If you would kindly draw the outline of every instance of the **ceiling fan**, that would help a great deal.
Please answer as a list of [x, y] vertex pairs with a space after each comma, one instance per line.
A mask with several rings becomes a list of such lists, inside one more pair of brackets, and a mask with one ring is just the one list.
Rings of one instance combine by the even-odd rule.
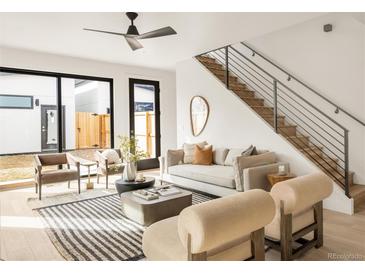
[[137, 29], [138, 28], [134, 25], [134, 21], [137, 17], [139, 13], [132, 12], [128, 12], [126, 13], [127, 17], [131, 20], [131, 25], [129, 26], [126, 34], [122, 33], [112, 32], [108, 31], [85, 28], [83, 30], [109, 34], [123, 36], [133, 51], [138, 49], [143, 48], [143, 45], [136, 39], [143, 39], [154, 38], [171, 35], [177, 34], [175, 30], [171, 27], [170, 26], [162, 28], [141, 34], [140, 35]]

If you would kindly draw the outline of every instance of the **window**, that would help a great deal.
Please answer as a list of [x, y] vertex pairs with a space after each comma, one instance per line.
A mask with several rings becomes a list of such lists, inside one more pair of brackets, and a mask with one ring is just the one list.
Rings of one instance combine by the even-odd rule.
[[0, 108], [15, 109], [33, 109], [33, 96], [16, 95], [6, 94], [0, 94]]

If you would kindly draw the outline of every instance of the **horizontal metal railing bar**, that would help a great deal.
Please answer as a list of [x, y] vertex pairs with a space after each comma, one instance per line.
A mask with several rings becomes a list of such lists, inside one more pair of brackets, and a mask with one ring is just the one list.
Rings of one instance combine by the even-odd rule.
[[[317, 116], [315, 117], [320, 120], [322, 122], [328, 127], [334, 131], [336, 133], [342, 137], [345, 137], [335, 129], [329, 125], [327, 123]], [[290, 98], [298, 104], [305, 109], [314, 116], [315, 116], [315, 114], [306, 108], [302, 105], [296, 100], [288, 96]], [[265, 86], [270, 89], [272, 89], [268, 87], [268, 86], [254, 76], [249, 72], [246, 70], [241, 66], [240, 67], [246, 71], [251, 75], [257, 79], [261, 83]], [[241, 60], [239, 60], [247, 66], [251, 68], [254, 71], [260, 75], [258, 72], [253, 69], [243, 61]], [[285, 92], [282, 90], [278, 87], [279, 90]], [[265, 80], [266, 78], [262, 76]], [[336, 141], [337, 139], [333, 137]], [[293, 106], [294, 108], [296, 107], [294, 106]]]
[[[340, 158], [340, 156], [339, 156], [331, 150], [324, 144], [309, 132], [303, 127], [299, 125], [296, 125], [299, 127], [304, 130], [307, 134], [318, 142], [322, 145], [326, 147], [329, 151], [331, 151], [333, 155]], [[279, 101], [278, 103], [288, 111], [290, 112], [305, 124], [309, 127], [311, 127], [299, 117], [290, 110], [283, 104]], [[285, 112], [282, 113], [294, 123], [297, 124], [299, 123], [296, 121], [290, 116]], [[338, 146], [332, 146], [335, 148], [342, 154], [344, 154], [344, 152], [343, 152], [336, 147]], [[325, 138], [317, 132], [315, 132], [319, 135], [323, 138]], [[280, 98], [280, 95], [279, 96]]]
[[263, 75], [255, 70], [246, 63], [244, 61], [231, 51], [229, 51], [230, 54], [243, 63], [258, 74], [268, 82], [272, 84], [273, 84], [273, 81], [269, 79], [268, 79]]
[[287, 89], [294, 94], [299, 98], [305, 102], [311, 107], [316, 110], [322, 115], [324, 116], [329, 120], [344, 130], [347, 130], [344, 126], [340, 124], [332, 118], [319, 109], [317, 108], [307, 100], [298, 94], [289, 87], [283, 83], [278, 79], [266, 71], [251, 60], [249, 59], [241, 53], [236, 49], [231, 46], [230, 45], [231, 48], [244, 58], [249, 62], [271, 77]]
[[[330, 173], [330, 172], [334, 171], [341, 176], [343, 176], [337, 169], [331, 168], [330, 168], [323, 166], [321, 162], [320, 162], [314, 157], [310, 154], [306, 154], [306, 156], [310, 157], [313, 160], [324, 169]], [[306, 148], [308, 148], [318, 156], [319, 156], [313, 149], [301, 140], [300, 139], [296, 139], [302, 144], [304, 144], [304, 146], [302, 146], [299, 144], [294, 140], [293, 140], [295, 144], [299, 145], [299, 146], [301, 149]], [[285, 133], [283, 133], [284, 136], [289, 137], [291, 137]], [[325, 163], [329, 164], [328, 162], [324, 160]], [[343, 169], [340, 165], [339, 167]], [[342, 184], [342, 183], [340, 180], [339, 182]], [[338, 178], [333, 177], [336, 179]]]
[[328, 103], [335, 107], [339, 110], [347, 115], [362, 125], [365, 126], [365, 122], [362, 121], [358, 118], [348, 112], [341, 107], [336, 104], [326, 97], [303, 82], [293, 75], [282, 68], [266, 57], [262, 54], [255, 50], [250, 46], [246, 43], [242, 42], [240, 43], [245, 46], [265, 60], [275, 67], [283, 72], [302, 85], [327, 102]]
[[[244, 68], [242, 66], [241, 69], [245, 71], [254, 78], [258, 81], [265, 87], [271, 91], [272, 91], [272, 87], [270, 87], [268, 86], [255, 76], [250, 72]], [[238, 66], [240, 65], [236, 63]], [[243, 72], [242, 75], [244, 75]], [[268, 92], [267, 92], [268, 94], [270, 93]]]
[[295, 99], [291, 97], [287, 94], [285, 90], [281, 89], [280, 88], [279, 86], [278, 89], [278, 90], [284, 93], [285, 93], [285, 95], [299, 105], [304, 109], [314, 116], [319, 120], [322, 122], [328, 127], [336, 133], [341, 137], [343, 138], [345, 136], [339, 132], [335, 129], [329, 125], [324, 121], [309, 110], [299, 102]]
[[[246, 80], [242, 79], [240, 76], [235, 73], [236, 77], [246, 83], [247, 83], [247, 80], [250, 81], [261, 89], [266, 96], [264, 95], [260, 92], [256, 90], [253, 86], [249, 85], [253, 91], [255, 91], [261, 95], [261, 96], [267, 100], [268, 100], [267, 97], [268, 95], [270, 99], [272, 99], [269, 94], [269, 93], [264, 90], [252, 80], [246, 76], [236, 67], [232, 64], [229, 65], [232, 67], [245, 77], [248, 79]], [[219, 55], [218, 53], [214, 52], [214, 54], [224, 61], [225, 58]], [[217, 61], [221, 62], [220, 60]]]
[[[267, 92], [261, 87], [257, 84], [251, 79], [245, 75], [243, 74], [242, 73], [242, 78], [241, 77], [237, 75], [237, 76], [239, 79], [247, 84], [247, 80], [249, 81], [253, 83], [255, 85], [263, 91], [261, 92], [259, 91], [250, 84], [249, 86], [250, 86], [253, 92], [257, 92], [260, 95], [266, 100], [270, 103], [273, 103], [270, 100], [273, 98], [271, 97], [270, 96], [268, 92]], [[235, 69], [238, 70], [234, 65], [230, 65]], [[243, 79], [244, 78], [248, 78], [246, 79], [248, 80]], [[267, 97], [268, 95], [269, 99]]]
[[219, 47], [215, 49], [207, 51], [203, 53], [196, 55], [195, 58], [205, 55], [218, 50], [226, 48], [228, 46], [221, 46], [223, 47]]
[[[294, 113], [290, 110], [283, 104], [279, 101], [280, 106], [281, 105], [291, 113], [298, 119], [315, 133], [317, 134], [325, 140], [332, 146], [336, 148], [341, 154], [344, 154], [344, 152], [338, 149], [337, 146], [333, 145], [330, 141], [327, 140], [325, 136], [324, 136], [319, 132], [317, 131], [307, 123], [301, 119], [298, 115]], [[293, 119], [291, 119], [296, 125], [306, 131], [308, 134], [319, 142], [319, 140], [317, 140], [315, 136], [308, 132], [303, 126], [300, 125], [299, 126], [297, 121]], [[284, 115], [288, 117], [292, 117], [289, 115], [285, 112], [283, 112]], [[286, 102], [287, 102], [284, 98], [279, 95], [277, 96], [281, 98], [285, 101]], [[341, 146], [344, 146], [344, 144], [343, 144], [338, 141]], [[337, 154], [334, 154], [334, 156], [339, 157]], [[322, 143], [320, 143], [324, 146], [327, 146]]]
[[[344, 143], [340, 143], [342, 142], [336, 138], [328, 132], [320, 125], [319, 125], [299, 109], [294, 106], [283, 97], [280, 95], [281, 98], [291, 106], [295, 108], [295, 110], [299, 112], [306, 118], [310, 119], [312, 122], [314, 124], [320, 129], [324, 132], [329, 136], [335, 140], [335, 141], [341, 145], [344, 145]], [[343, 138], [345, 136], [343, 136], [338, 133], [340, 136], [341, 137]], [[316, 132], [317, 132], [314, 128], [310, 127]], [[293, 98], [289, 97], [287, 98], [291, 99]], [[321, 137], [325, 138], [324, 136]], [[279, 91], [281, 91], [280, 89]]]

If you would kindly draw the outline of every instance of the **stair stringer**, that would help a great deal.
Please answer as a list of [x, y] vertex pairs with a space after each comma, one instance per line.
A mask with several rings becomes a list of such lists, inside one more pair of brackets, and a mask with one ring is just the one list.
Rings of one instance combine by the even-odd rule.
[[[267, 143], [255, 143], [253, 138], [251, 142], [259, 148], [268, 149], [276, 152], [280, 161], [289, 162], [291, 167], [292, 172], [299, 176], [313, 172], [322, 171], [301, 153], [285, 138], [281, 135], [274, 132], [270, 124], [260, 117], [253, 109], [231, 90], [227, 89], [225, 85], [220, 81], [202, 64], [197, 59], [181, 62], [188, 67], [187, 69], [191, 83], [204, 82], [199, 84], [204, 87], [209, 87], [209, 93], [204, 97], [208, 96], [207, 100], [210, 101], [209, 97], [213, 98], [221, 94], [225, 94], [228, 103], [225, 110], [219, 111], [223, 113], [234, 110], [244, 113], [246, 119], [252, 120], [255, 126], [249, 129], [251, 131], [257, 131], [257, 134], [267, 136]], [[333, 181], [333, 192], [330, 197], [324, 201], [324, 208], [348, 214], [354, 214], [354, 203], [352, 198], [348, 198], [340, 187]], [[206, 133], [206, 139], [209, 143], [209, 135]], [[213, 107], [210, 108], [214, 111]]]

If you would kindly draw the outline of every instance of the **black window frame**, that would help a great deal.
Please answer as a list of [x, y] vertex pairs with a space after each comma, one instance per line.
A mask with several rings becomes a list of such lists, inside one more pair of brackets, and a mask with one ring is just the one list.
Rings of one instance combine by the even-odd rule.
[[[58, 119], [58, 146], [57, 150], [59, 153], [64, 152], [69, 150], [63, 149], [63, 134], [64, 130], [62, 127], [62, 86], [61, 82], [62, 78], [75, 79], [96, 81], [107, 82], [109, 83], [110, 93], [110, 101], [109, 99], [110, 107], [110, 140], [111, 148], [114, 148], [114, 79], [112, 78], [74, 74], [56, 72], [36, 70], [18, 68], [8, 67], [0, 67], [0, 72], [22, 74], [38, 76], [54, 77], [56, 80], [56, 100]], [[27, 154], [42, 153], [42, 151], [38, 151], [36, 152], [13, 153], [11, 154], [0, 154], [0, 156], [15, 155]], [[34, 102], [32, 99], [33, 106], [34, 108]]]
[[31, 106], [29, 107], [5, 107], [0, 105], [0, 109], [34, 109], [34, 96], [28, 95], [20, 95], [4, 94], [0, 94], [0, 98], [1, 96], [8, 97], [17, 97], [30, 98]]

